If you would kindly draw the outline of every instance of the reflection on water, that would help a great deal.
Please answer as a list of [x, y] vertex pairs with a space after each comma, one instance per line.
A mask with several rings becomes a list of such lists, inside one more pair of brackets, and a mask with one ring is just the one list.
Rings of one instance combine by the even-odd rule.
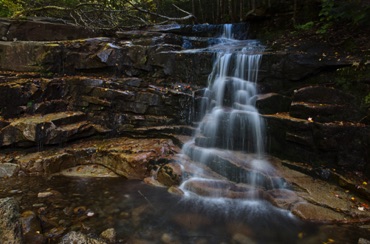
[[[61, 235], [73, 230], [80, 231], [94, 237], [109, 228], [114, 228], [117, 232], [119, 243], [140, 243], [145, 240], [151, 243], [324, 243], [331, 239], [339, 243], [357, 243], [361, 230], [342, 226], [319, 226], [305, 223], [293, 217], [291, 213], [276, 208], [267, 203], [259, 201], [231, 201], [227, 203], [214, 201], [203, 205], [202, 200], [189, 200], [167, 193], [166, 189], [149, 186], [139, 181], [126, 180], [121, 178], [77, 178], [53, 177], [48, 179], [32, 177], [30, 178], [14, 178], [1, 180], [0, 197], [14, 196], [20, 203], [22, 212], [26, 210], [31, 210], [37, 213], [42, 221], [44, 233], [50, 233], [50, 230], [58, 228], [63, 230], [60, 235], [44, 235], [49, 236], [51, 243], [55, 243]], [[39, 192], [52, 192], [53, 196], [43, 197], [38, 197]]]

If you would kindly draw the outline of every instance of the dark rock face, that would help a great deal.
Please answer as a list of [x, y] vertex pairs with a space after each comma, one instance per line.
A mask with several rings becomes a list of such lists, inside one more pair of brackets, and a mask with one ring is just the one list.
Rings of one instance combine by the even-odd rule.
[[329, 87], [316, 86], [312, 87], [304, 87], [294, 92], [293, 99], [289, 113], [291, 117], [306, 119], [310, 117], [312, 120], [320, 122], [345, 121], [356, 121], [360, 120], [358, 111], [354, 105], [354, 97], [339, 90]]
[[306, 162], [315, 166], [322, 165], [329, 167], [339, 168], [343, 167], [348, 170], [359, 170], [365, 173], [369, 166], [369, 145], [370, 131], [367, 125], [345, 122], [331, 122], [325, 123], [313, 122], [306, 119], [298, 119], [287, 116], [287, 114], [280, 114], [278, 115], [268, 115], [264, 116], [267, 123], [268, 137], [268, 152], [283, 158], [302, 162]]
[[[67, 77], [65, 78], [43, 79], [36, 78], [30, 79], [19, 79], [0, 84], [0, 93], [3, 94], [1, 115], [12, 120], [12, 122], [3, 121], [0, 133], [0, 142], [2, 146], [16, 145], [21, 146], [34, 146], [40, 143], [44, 145], [60, 144], [71, 140], [96, 134], [110, 132], [119, 134], [132, 131], [132, 129], [145, 126], [190, 124], [192, 117], [192, 96], [174, 89], [154, 86], [148, 84], [141, 79], [137, 78], [110, 79], [106, 80], [83, 77]], [[22, 98], [14, 101], [14, 97]]]
[[275, 93], [266, 93], [268, 94], [263, 94], [258, 97], [256, 101], [256, 107], [261, 114], [273, 114], [281, 112], [288, 112], [290, 107], [291, 102], [291, 98]]

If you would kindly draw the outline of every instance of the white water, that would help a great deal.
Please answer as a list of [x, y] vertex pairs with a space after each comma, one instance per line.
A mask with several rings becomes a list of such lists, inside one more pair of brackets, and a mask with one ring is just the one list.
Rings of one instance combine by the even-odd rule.
[[[255, 106], [257, 91], [256, 81], [257, 82], [260, 63], [262, 58], [263, 47], [255, 40], [234, 40], [232, 32], [232, 25], [225, 25], [219, 43], [206, 49], [215, 52], [215, 59], [213, 69], [209, 77], [209, 85], [204, 94], [201, 114], [203, 118], [193, 139], [184, 145], [183, 154], [188, 156], [193, 160], [200, 163], [196, 165], [183, 165], [184, 170], [191, 172], [189, 178], [185, 179], [180, 188], [188, 195], [193, 195], [198, 190], [192, 191], [194, 184], [200, 186], [214, 183], [214, 188], [223, 188], [218, 185], [219, 180], [208, 174], [205, 174], [205, 170], [215, 158], [219, 151], [231, 155], [236, 151], [241, 151], [249, 153], [250, 157], [239, 160], [249, 168], [249, 176], [236, 176], [242, 179], [247, 178], [247, 183], [254, 188], [258, 185], [261, 177], [260, 171], [266, 172], [273, 171], [273, 167], [264, 160], [264, 123]], [[226, 165], [217, 162], [212, 165], [219, 170], [228, 170]], [[214, 198], [220, 197], [216, 193], [206, 193]], [[228, 172], [222, 172], [221, 175], [226, 176]]]

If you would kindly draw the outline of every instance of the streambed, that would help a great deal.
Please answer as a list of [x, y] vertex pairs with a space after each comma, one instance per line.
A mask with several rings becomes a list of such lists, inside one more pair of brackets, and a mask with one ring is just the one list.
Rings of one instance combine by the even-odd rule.
[[32, 211], [38, 214], [42, 230], [49, 243], [58, 243], [63, 236], [70, 231], [76, 231], [84, 233], [93, 238], [97, 237], [105, 230], [112, 228], [117, 232], [115, 243], [329, 243], [335, 241], [335, 243], [358, 243], [361, 237], [366, 239], [366, 229], [353, 225], [319, 225], [311, 223], [306, 223], [293, 216], [290, 212], [276, 208], [266, 202], [256, 201], [245, 201], [227, 200], [227, 202], [213, 201], [191, 200], [168, 193], [166, 188], [153, 187], [137, 180], [129, 180], [119, 177], [93, 178], [54, 176], [49, 178], [39, 177], [22, 177], [1, 179], [0, 198], [12, 196], [20, 202], [20, 211], [23, 217], [25, 212]]

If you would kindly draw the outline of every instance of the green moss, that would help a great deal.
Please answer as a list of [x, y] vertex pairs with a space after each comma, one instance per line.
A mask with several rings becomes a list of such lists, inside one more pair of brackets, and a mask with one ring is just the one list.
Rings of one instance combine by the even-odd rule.
[[316, 24], [312, 21], [310, 21], [306, 23], [301, 25], [297, 25], [296, 24], [295, 29], [300, 30], [304, 30], [304, 31], [312, 29], [315, 25]]
[[370, 106], [370, 91], [364, 98], [364, 102], [365, 106]]

